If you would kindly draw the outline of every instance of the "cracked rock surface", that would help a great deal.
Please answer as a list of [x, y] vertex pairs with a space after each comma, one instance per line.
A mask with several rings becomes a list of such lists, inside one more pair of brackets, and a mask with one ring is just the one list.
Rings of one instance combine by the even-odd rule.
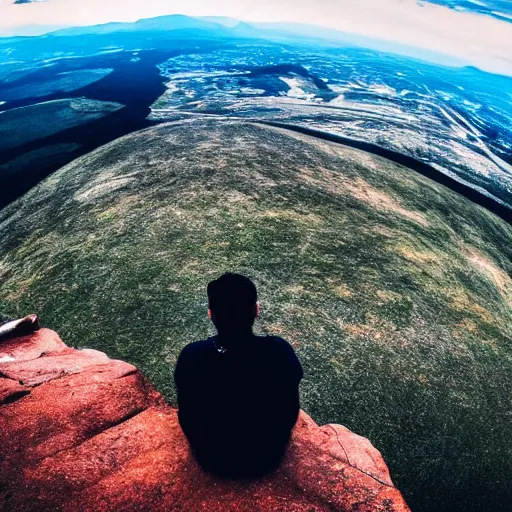
[[67, 347], [53, 330], [42, 329], [32, 334], [0, 342], [0, 510], [33, 511], [218, 511], [361, 511], [409, 511], [408, 507], [391, 480], [388, 469], [378, 450], [366, 439], [339, 425], [318, 426], [305, 412], [301, 411], [284, 461], [276, 472], [264, 478], [244, 481], [222, 480], [202, 472], [190, 453], [187, 442], [179, 426], [176, 409], [167, 405], [148, 380], [133, 365], [111, 359], [96, 350], [77, 350]]

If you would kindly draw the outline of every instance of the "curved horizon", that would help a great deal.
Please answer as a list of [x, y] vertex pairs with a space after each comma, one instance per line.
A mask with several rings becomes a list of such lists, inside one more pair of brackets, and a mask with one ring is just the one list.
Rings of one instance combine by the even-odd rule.
[[507, 21], [509, 13], [512, 21], [512, 13], [493, 11], [491, 5], [485, 12], [481, 6], [482, 2], [467, 2], [475, 4], [475, 10], [454, 8], [450, 0], [434, 0], [430, 2], [417, 2], [413, 0], [388, 0], [384, 2], [377, 0], [321, 0], [314, 5], [283, 0], [275, 2], [271, 0], [236, 2], [232, 0], [219, 0], [213, 9], [207, 0], [191, 0], [184, 10], [182, 3], [176, 1], [150, 0], [126, 4], [118, 0], [113, 0], [106, 5], [102, 0], [91, 0], [85, 3], [79, 0], [16, 0], [0, 0], [0, 36], [40, 35], [60, 28], [97, 25], [112, 22], [132, 22], [142, 19], [177, 13], [189, 16], [215, 16], [255, 23], [295, 23], [316, 26], [372, 40], [375, 46], [379, 41], [384, 45], [397, 47], [396, 54], [409, 51], [409, 55], [431, 53], [447, 56], [462, 65], [471, 65], [488, 72], [512, 76], [512, 23]]

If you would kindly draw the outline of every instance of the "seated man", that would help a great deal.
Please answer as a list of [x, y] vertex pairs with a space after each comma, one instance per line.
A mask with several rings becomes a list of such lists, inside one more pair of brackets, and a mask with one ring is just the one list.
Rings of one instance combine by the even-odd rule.
[[188, 439], [195, 457], [204, 470], [226, 477], [250, 477], [262, 475], [276, 468], [280, 463], [299, 413], [299, 384], [303, 374], [302, 367], [291, 346], [282, 338], [271, 336], [256, 336], [252, 330], [255, 318], [259, 315], [256, 287], [251, 280], [239, 274], [227, 273], [207, 285], [209, 306], [208, 313], [218, 332], [216, 336], [187, 345], [180, 354], [175, 371], [175, 382], [177, 387], [180, 425]]

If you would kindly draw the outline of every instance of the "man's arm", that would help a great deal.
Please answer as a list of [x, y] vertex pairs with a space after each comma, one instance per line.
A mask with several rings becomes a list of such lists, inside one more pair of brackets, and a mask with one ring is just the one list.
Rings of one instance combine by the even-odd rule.
[[285, 418], [286, 423], [290, 430], [294, 427], [299, 415], [300, 409], [299, 384], [303, 377], [303, 370], [300, 362], [291, 346], [289, 346], [289, 353], [288, 357], [290, 366], [290, 370], [288, 375], [289, 383], [287, 387], [288, 393], [285, 410], [286, 410]]
[[198, 380], [195, 377], [196, 373], [190, 351], [187, 345], [181, 352], [177, 362], [174, 374], [174, 378], [177, 390], [178, 406], [178, 417], [180, 425], [190, 444], [194, 449], [198, 447], [204, 438], [204, 434], [202, 430], [204, 423], [201, 412], [202, 397], [200, 392]]
[[276, 372], [278, 380], [273, 398], [274, 404], [275, 421], [282, 427], [284, 431], [291, 431], [296, 423], [300, 410], [299, 384], [303, 377], [303, 370], [300, 362], [290, 344], [284, 340], [280, 338], [281, 350], [281, 355]]

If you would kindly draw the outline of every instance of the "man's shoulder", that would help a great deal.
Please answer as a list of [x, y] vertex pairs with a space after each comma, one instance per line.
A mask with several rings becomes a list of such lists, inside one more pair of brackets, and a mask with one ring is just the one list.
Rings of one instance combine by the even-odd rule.
[[302, 379], [303, 373], [301, 364], [292, 346], [288, 341], [281, 337], [268, 335], [263, 337], [263, 343], [267, 345], [268, 354], [278, 365], [280, 369], [284, 371], [287, 367], [296, 375], [298, 380]]
[[283, 357], [296, 359], [296, 355], [294, 350], [292, 346], [288, 341], [281, 337], [277, 336], [269, 335], [259, 337], [261, 341], [265, 346], [266, 350], [275, 354], [279, 354]]
[[293, 350], [292, 346], [288, 341], [281, 337], [272, 335], [266, 335], [262, 336], [258, 336], [262, 342], [266, 344], [266, 346], [277, 349], [286, 350]]
[[211, 344], [211, 338], [206, 339], [193, 342], [186, 345], [181, 351], [176, 364], [174, 376], [176, 384], [178, 384], [187, 378], [189, 379], [198, 369], [202, 367], [202, 362], [206, 362], [208, 359], [209, 348]]
[[210, 337], [205, 339], [192, 342], [186, 345], [182, 350], [179, 357], [188, 357], [207, 353], [211, 351], [212, 343], [212, 337]]

